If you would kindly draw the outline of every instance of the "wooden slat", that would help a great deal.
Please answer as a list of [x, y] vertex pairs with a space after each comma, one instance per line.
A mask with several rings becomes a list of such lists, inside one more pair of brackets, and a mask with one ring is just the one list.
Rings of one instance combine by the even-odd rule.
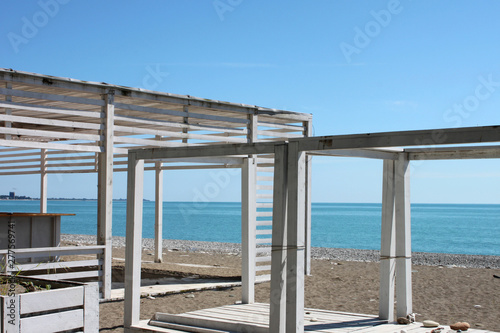
[[255, 261], [258, 262], [270, 262], [271, 260], [271, 256], [259, 256], [257, 257], [256, 257]]
[[[34, 248], [22, 248], [16, 249], [16, 258], [23, 258], [45, 256], [54, 256], [71, 255], [94, 254], [98, 254], [103, 252], [105, 246], [98, 245], [96, 246], [78, 246], [56, 247]], [[0, 255], [8, 253], [8, 250], [0, 250]]]
[[58, 289], [22, 294], [20, 297], [21, 301], [20, 308], [20, 314], [22, 315], [36, 312], [47, 311], [58, 309], [70, 308], [71, 307], [82, 306], [84, 301], [84, 289], [82, 285], [77, 287], [73, 287]]
[[272, 229], [260, 229], [256, 230], [256, 235], [271, 235], [272, 233]]
[[272, 240], [271, 238], [257, 238], [256, 240], [256, 244], [271, 244]]
[[270, 271], [271, 269], [271, 265], [264, 265], [260, 266], [256, 266], [256, 271]]
[[56, 332], [75, 329], [83, 327], [83, 309], [76, 309], [78, 310], [73, 310], [44, 315], [29, 317], [20, 320], [20, 332], [28, 332], [47, 333]]
[[31, 275], [38, 278], [44, 278], [56, 280], [66, 280], [77, 279], [102, 276], [102, 271], [82, 271], [80, 272], [59, 273], [53, 274], [35, 275]]
[[40, 263], [30, 264], [20, 264], [16, 265], [16, 270], [24, 272], [32, 270], [41, 270], [50, 269], [69, 268], [79, 267], [94, 266], [98, 266], [102, 265], [102, 260], [97, 259], [93, 260], [71, 261], [67, 262], [63, 261], [55, 262]]

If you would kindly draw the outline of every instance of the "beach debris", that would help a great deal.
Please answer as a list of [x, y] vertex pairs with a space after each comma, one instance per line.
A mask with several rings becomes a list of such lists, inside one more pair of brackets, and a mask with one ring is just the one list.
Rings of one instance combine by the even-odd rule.
[[240, 299], [239, 301], [235, 301], [234, 304], [237, 305], [241, 305], [242, 303], [242, 302]]
[[444, 327], [439, 327], [437, 328], [432, 330], [431, 333], [441, 333], [444, 329]]
[[311, 322], [316, 322], [319, 320], [317, 318], [313, 317], [312, 317], [308, 320]]
[[482, 306], [480, 305], [474, 305], [474, 308], [482, 308]]
[[407, 318], [403, 317], [399, 317], [397, 318], [397, 322], [398, 324], [402, 324], [406, 325], [410, 324], [410, 320]]
[[416, 318], [416, 313], [411, 313], [407, 315], [407, 318], [410, 322], [411, 323], [415, 322]]
[[229, 294], [228, 298], [229, 297], [235, 297], [235, 295], [233, 294]]
[[186, 298], [195, 298], [195, 295], [193, 294], [189, 294], [184, 297]]
[[407, 330], [403, 329], [399, 332], [402, 333], [407, 333]]
[[435, 322], [437, 321], [429, 320], [424, 320], [422, 323], [424, 327], [439, 327], [439, 323]]
[[151, 299], [151, 300], [155, 299], [155, 297], [151, 295], [149, 295], [148, 294], [147, 299]]
[[499, 275], [495, 275], [494, 273], [493, 277], [495, 278], [499, 278], [500, 280], [500, 276]]
[[450, 325], [450, 328], [457, 331], [459, 330], [462, 331], [466, 331], [470, 328], [470, 324], [466, 322], [457, 322], [457, 323]]

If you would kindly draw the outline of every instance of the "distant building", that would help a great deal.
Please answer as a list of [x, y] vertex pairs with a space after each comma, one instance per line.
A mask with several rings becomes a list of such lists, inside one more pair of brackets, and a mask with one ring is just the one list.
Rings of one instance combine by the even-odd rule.
[[15, 192], [9, 192], [9, 199], [15, 199]]

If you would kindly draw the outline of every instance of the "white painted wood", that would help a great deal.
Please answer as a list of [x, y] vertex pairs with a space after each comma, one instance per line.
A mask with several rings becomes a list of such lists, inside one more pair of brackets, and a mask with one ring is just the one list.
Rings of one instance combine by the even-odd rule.
[[98, 226], [97, 244], [105, 246], [105, 250], [101, 258], [104, 260], [101, 280], [103, 284], [102, 288], [103, 298], [108, 300], [111, 296], [112, 253], [112, 216], [113, 194], [113, 169], [114, 115], [114, 92], [111, 91], [102, 96], [105, 103], [102, 109], [104, 130], [102, 134], [103, 140], [100, 144], [103, 150], [98, 157]]
[[385, 320], [394, 321], [394, 299], [395, 277], [395, 246], [396, 242], [395, 231], [395, 212], [394, 201], [395, 191], [394, 186], [395, 176], [394, 161], [390, 160], [384, 160], [383, 165], [383, 181], [382, 204], [381, 239], [380, 262], [380, 278], [379, 301], [379, 318]]
[[96, 271], [98, 270], [93, 270], [95, 271], [88, 271], [72, 272], [56, 273], [44, 274], [33, 276], [32, 274], [33, 277], [40, 278], [56, 280], [72, 280], [86, 278], [102, 277], [103, 275], [102, 270]]
[[[10, 116], [12, 113], [12, 109], [7, 107], [6, 106], [5, 111], [6, 117]], [[10, 82], [6, 82], [5, 85], [6, 90], [7, 92], [11, 90], [12, 89], [12, 85]], [[4, 120], [7, 120], [4, 124], [5, 127], [10, 128], [12, 127], [12, 122], [7, 119]], [[6, 102], [10, 102], [12, 101], [12, 97], [10, 94], [6, 94], [5, 96], [5, 100]], [[4, 137], [7, 140], [11, 140], [11, 135], [7, 134], [5, 134]]]
[[[305, 211], [305, 240], [304, 259], [305, 263], [304, 270], [306, 275], [311, 275], [311, 234], [312, 236], [311, 225], [312, 193], [311, 194], [312, 176], [312, 155], [306, 155], [305, 168]], [[313, 126], [312, 121], [308, 121], [303, 123], [304, 129], [303, 133], [304, 137], [309, 137], [313, 135]]]
[[133, 325], [138, 323], [140, 318], [140, 287], [141, 271], [142, 239], [142, 227], [143, 195], [144, 161], [137, 159], [135, 153], [129, 153], [128, 181], [127, 184], [127, 211], [126, 234], [125, 281], [124, 316], [124, 327], [129, 328]]
[[45, 125], [57, 127], [69, 128], [74, 129], [74, 128], [95, 130], [97, 131], [101, 129], [99, 124], [79, 122], [67, 121], [48, 119], [43, 118], [39, 117], [28, 117], [16, 116], [0, 115], [0, 120], [14, 122], [25, 123], [30, 124]]
[[18, 264], [15, 266], [16, 270], [9, 269], [9, 271], [15, 271], [19, 270], [19, 271], [23, 272], [23, 275], [29, 274], [29, 270], [41, 270], [62, 269], [79, 267], [94, 266], [100, 266], [104, 261], [97, 259], [92, 260], [69, 261], [51, 262], [36, 263], [22, 264]]
[[75, 287], [71, 287], [58, 289], [48, 290], [41, 292], [26, 293], [21, 295], [20, 314], [22, 315], [37, 312], [47, 311], [67, 308], [79, 306], [83, 306], [84, 302], [84, 290], [83, 286], [77, 286]]
[[20, 320], [20, 332], [26, 332], [49, 333], [70, 330], [83, 327], [83, 309], [76, 309], [67, 311], [24, 318]]
[[41, 149], [40, 154], [40, 213], [46, 213], [47, 211], [47, 171], [47, 150], [45, 149]]
[[[364, 158], [379, 159], [383, 159], [396, 160], [398, 157], [398, 153], [392, 149], [383, 149], [374, 148], [370, 149], [347, 149], [327, 150], [315, 151], [310, 153], [311, 155], [330, 156], [356, 157]], [[403, 149], [398, 149], [399, 151], [403, 151]]]
[[299, 151], [299, 144], [291, 141], [288, 145], [288, 172], [287, 177], [288, 189], [287, 237], [288, 241], [287, 246], [287, 285], [286, 310], [287, 314], [286, 327], [286, 332], [295, 332], [300, 333], [304, 332], [304, 265], [305, 257], [304, 255], [305, 243], [305, 161], [306, 153]]
[[398, 317], [405, 317], [412, 312], [412, 289], [411, 266], [411, 226], [410, 203], [410, 173], [409, 162], [405, 154], [401, 153], [400, 157], [395, 163], [395, 207], [396, 229], [396, 298], [397, 304], [396, 309]]
[[163, 260], [163, 247], [162, 243], [163, 225], [163, 177], [162, 162], [156, 162], [155, 165], [156, 170], [155, 171], [155, 242], [154, 261], [160, 264]]
[[15, 295], [11, 297], [1, 297], [2, 315], [2, 326], [3, 332], [8, 333], [19, 333], [20, 331], [19, 312], [20, 304], [19, 295]]
[[[105, 246], [74, 246], [56, 247], [34, 248], [22, 248], [16, 249], [16, 258], [24, 258], [41, 256], [72, 255], [95, 254], [101, 254], [104, 250]], [[8, 253], [8, 250], [0, 250], [0, 255], [4, 255]]]
[[245, 159], [241, 174], [242, 187], [241, 185], [242, 197], [242, 219], [241, 223], [242, 233], [242, 302], [245, 304], [254, 303], [255, 278], [256, 236], [256, 169], [256, 158], [252, 156]]
[[89, 105], [102, 106], [104, 105], [103, 101], [95, 99], [91, 99], [78, 97], [74, 97], [65, 95], [61, 95], [45, 93], [41, 93], [30, 91], [26, 91], [11, 89], [7, 90], [3, 88], [0, 88], [0, 94], [9, 94], [13, 96], [20, 97], [36, 99], [62, 102], [80, 104], [85, 104]]
[[35, 104], [18, 103], [12, 102], [4, 103], [0, 102], [0, 106], [9, 107], [13, 109], [28, 111], [33, 111], [33, 114], [37, 115], [41, 112], [45, 113], [62, 114], [70, 116], [77, 116], [87, 118], [101, 118], [100, 112], [88, 111], [77, 110], [73, 109], [57, 108]]
[[12, 135], [37, 137], [47, 138], [51, 138], [55, 139], [60, 138], [73, 140], [77, 140], [98, 141], [102, 139], [99, 135], [88, 134], [72, 133], [54, 131], [38, 130], [27, 129], [17, 128], [10, 128], [0, 127], [0, 133], [12, 134]]
[[72, 151], [79, 152], [101, 152], [101, 148], [89, 145], [76, 145], [57, 143], [36, 142], [32, 141], [10, 140], [4, 140], [0, 139], [0, 146], [13, 147], [31, 148], [36, 149], [51, 149]]
[[286, 320], [286, 288], [285, 284], [287, 280], [286, 269], [287, 271], [287, 253], [286, 249], [287, 243], [287, 230], [286, 226], [288, 197], [287, 186], [288, 158], [288, 146], [284, 144], [275, 145], [275, 165], [274, 182], [273, 205], [272, 242], [271, 263], [271, 278], [270, 303], [269, 332], [284, 333]]
[[84, 333], [97, 333], [99, 330], [99, 287], [97, 283], [87, 283], [84, 287]]

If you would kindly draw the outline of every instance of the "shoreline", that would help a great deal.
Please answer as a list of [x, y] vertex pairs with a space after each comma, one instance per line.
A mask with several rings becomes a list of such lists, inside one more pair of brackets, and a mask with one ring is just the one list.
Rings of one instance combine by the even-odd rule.
[[[500, 256], [436, 253], [412, 252], [412, 265], [437, 266], [494, 269], [500, 269]], [[215, 253], [233, 254], [241, 255], [241, 244], [185, 240], [163, 240], [163, 248], [172, 251]], [[379, 262], [379, 258], [380, 254], [379, 250], [345, 249], [341, 248], [334, 248], [312, 247], [311, 252], [312, 259], [364, 262]], [[93, 235], [85, 235], [61, 234], [62, 241], [80, 244], [90, 244], [95, 245], [97, 237]], [[112, 236], [113, 247], [125, 247], [125, 237], [117, 236]], [[142, 242], [143, 249], [154, 250], [154, 239], [144, 238]]]

